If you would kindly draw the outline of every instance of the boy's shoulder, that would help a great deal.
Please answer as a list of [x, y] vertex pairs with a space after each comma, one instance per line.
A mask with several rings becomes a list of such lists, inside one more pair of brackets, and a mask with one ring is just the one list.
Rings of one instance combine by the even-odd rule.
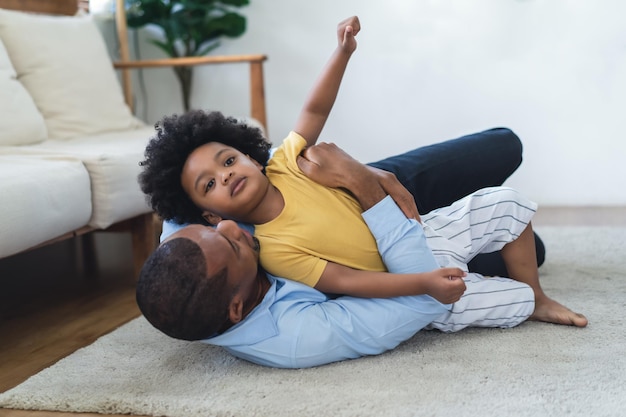
[[279, 146], [271, 149], [270, 152], [270, 157], [268, 163], [268, 167], [276, 164], [285, 163], [289, 165], [295, 162], [297, 157], [306, 146], [306, 140], [296, 132], [291, 131]]

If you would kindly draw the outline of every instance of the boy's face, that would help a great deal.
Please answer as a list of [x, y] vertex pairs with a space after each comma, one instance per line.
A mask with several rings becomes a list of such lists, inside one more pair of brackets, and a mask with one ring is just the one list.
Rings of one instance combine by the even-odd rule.
[[181, 173], [181, 183], [183, 188], [197, 206], [203, 210], [203, 217], [210, 223], [215, 225], [222, 219], [231, 219], [239, 221], [250, 222], [249, 215], [259, 204], [265, 195], [269, 186], [269, 181], [262, 171], [263, 167], [256, 161], [233, 148], [218, 142], [210, 142], [195, 149], [188, 157]]

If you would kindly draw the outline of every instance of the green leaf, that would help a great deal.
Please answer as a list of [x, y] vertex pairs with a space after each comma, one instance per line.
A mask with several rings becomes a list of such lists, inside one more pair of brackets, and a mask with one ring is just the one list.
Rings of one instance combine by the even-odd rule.
[[219, 44], [218, 40], [222, 37], [228, 37], [233, 38], [241, 36], [246, 30], [246, 18], [233, 10], [249, 4], [249, 0], [126, 0], [128, 26], [134, 28], [138, 28], [149, 25], [155, 26], [161, 29], [163, 39], [151, 41], [170, 56], [183, 56], [204, 55], [215, 49]]
[[165, 52], [168, 56], [172, 57], [176, 57], [177, 56], [169, 44], [155, 40], [149, 40], [149, 42], [158, 47]]
[[219, 2], [234, 7], [241, 7], [249, 5], [249, 0], [223, 0]]

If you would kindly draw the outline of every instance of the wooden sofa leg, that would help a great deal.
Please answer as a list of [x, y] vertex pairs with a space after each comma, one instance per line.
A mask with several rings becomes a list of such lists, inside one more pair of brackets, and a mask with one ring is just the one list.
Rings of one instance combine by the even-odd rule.
[[141, 269], [145, 261], [156, 247], [157, 241], [155, 225], [152, 212], [143, 215], [135, 217], [131, 222], [132, 243], [133, 253], [133, 272], [135, 280], [138, 279]]
[[99, 269], [97, 251], [95, 237], [95, 233], [92, 232], [77, 236], [77, 240], [79, 244], [83, 269], [87, 276], [92, 277], [97, 274]]

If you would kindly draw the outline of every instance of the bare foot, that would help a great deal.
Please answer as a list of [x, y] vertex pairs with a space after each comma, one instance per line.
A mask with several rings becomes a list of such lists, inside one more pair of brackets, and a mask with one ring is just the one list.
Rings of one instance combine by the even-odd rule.
[[586, 317], [580, 313], [576, 313], [559, 303], [546, 296], [544, 296], [536, 300], [534, 313], [530, 316], [529, 320], [533, 320], [565, 325], [571, 325], [579, 327], [584, 327], [589, 323]]

